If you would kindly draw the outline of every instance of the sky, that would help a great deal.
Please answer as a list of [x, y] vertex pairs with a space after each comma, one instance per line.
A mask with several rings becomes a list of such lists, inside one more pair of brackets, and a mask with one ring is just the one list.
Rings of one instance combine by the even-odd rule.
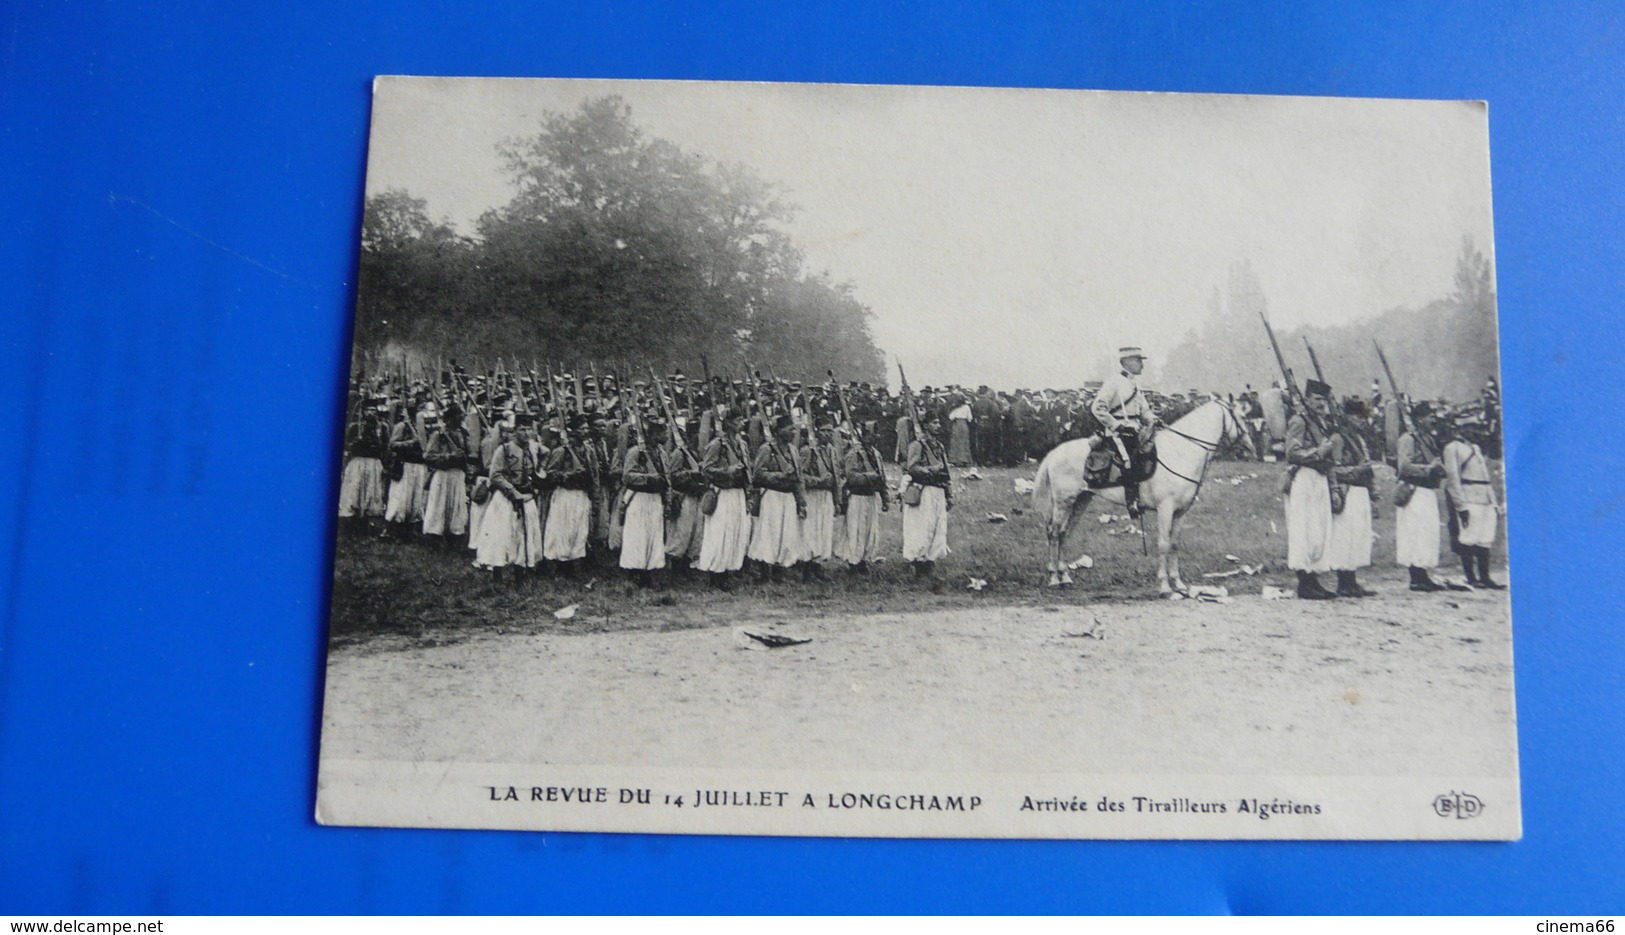
[[787, 230], [814, 269], [854, 283], [857, 298], [873, 310], [876, 343], [908, 367], [911, 383], [1069, 387], [1104, 376], [1099, 367], [1122, 345], [1142, 346], [1155, 361], [1201, 322], [1232, 263], [1246, 258], [1256, 270], [1278, 328], [1351, 323], [1399, 307], [1419, 307], [1450, 293], [1464, 235], [1493, 258], [1487, 111], [1483, 103], [1046, 90], [745, 83], [526, 79], [381, 78], [375, 83], [367, 191], [404, 188], [467, 234], [479, 215], [515, 194], [495, 151], [503, 140], [535, 134], [545, 113], [572, 111], [589, 98], [619, 94], [644, 132], [723, 163], [743, 162], [801, 208]]

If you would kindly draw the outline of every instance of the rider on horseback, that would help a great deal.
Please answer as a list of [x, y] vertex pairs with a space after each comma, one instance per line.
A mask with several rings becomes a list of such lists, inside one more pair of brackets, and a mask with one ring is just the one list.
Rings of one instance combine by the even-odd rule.
[[1141, 391], [1136, 378], [1143, 371], [1145, 355], [1139, 347], [1124, 347], [1119, 350], [1120, 372], [1106, 380], [1095, 397], [1091, 412], [1104, 428], [1105, 436], [1113, 442], [1122, 458], [1125, 503], [1130, 517], [1137, 518], [1144, 512], [1138, 495], [1141, 452], [1154, 427], [1156, 418], [1146, 397]]

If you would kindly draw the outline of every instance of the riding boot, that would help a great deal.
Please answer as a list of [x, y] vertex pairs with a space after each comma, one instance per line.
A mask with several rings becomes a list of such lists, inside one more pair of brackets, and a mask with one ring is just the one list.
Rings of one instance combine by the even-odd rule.
[[814, 580], [817, 567], [816, 563], [811, 561], [808, 561], [800, 563], [802, 583], [810, 583]]
[[1410, 566], [1410, 589], [1419, 592], [1435, 592], [1445, 590], [1445, 588], [1431, 579], [1426, 570], [1417, 566]]
[[721, 591], [728, 592], [734, 591], [730, 573], [726, 572], [715, 572], [709, 576], [714, 587]]
[[774, 564], [770, 566], [771, 579], [775, 582], [782, 582], [785, 580], [786, 566]]
[[1474, 561], [1474, 556], [1470, 548], [1465, 548], [1460, 556], [1460, 560], [1464, 571], [1466, 580], [1469, 585], [1477, 585], [1478, 581]]
[[1361, 587], [1358, 582], [1355, 571], [1337, 571], [1337, 583], [1336, 596], [1345, 597], [1361, 598], [1374, 596], [1376, 592]]
[[1504, 590], [1506, 586], [1490, 578], [1488, 565], [1489, 553], [1488, 547], [1476, 547], [1476, 560], [1478, 568], [1478, 586], [1494, 590]]
[[1127, 513], [1133, 519], [1139, 519], [1143, 512], [1143, 507], [1139, 498], [1139, 484], [1130, 482], [1124, 485], [1124, 496]]
[[820, 582], [827, 582], [829, 579], [823, 566], [818, 562], [814, 561], [809, 563], [812, 568], [812, 575], [814, 579]]
[[758, 578], [761, 583], [766, 583], [773, 579], [774, 566], [765, 562], [757, 562], [757, 572]]

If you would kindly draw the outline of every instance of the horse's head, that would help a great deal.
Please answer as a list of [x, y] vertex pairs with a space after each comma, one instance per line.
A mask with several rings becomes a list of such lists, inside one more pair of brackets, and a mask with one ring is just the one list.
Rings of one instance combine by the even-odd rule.
[[1248, 435], [1241, 417], [1230, 405], [1217, 397], [1213, 397], [1209, 404], [1218, 408], [1220, 412], [1220, 432], [1217, 444], [1220, 449], [1228, 448], [1247, 439]]

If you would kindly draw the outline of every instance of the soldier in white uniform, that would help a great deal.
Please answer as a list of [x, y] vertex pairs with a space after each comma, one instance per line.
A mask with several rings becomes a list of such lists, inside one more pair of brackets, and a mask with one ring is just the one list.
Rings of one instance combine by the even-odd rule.
[[638, 586], [647, 587], [654, 583], [652, 572], [666, 567], [665, 520], [665, 499], [668, 488], [663, 457], [659, 447], [666, 439], [666, 428], [663, 422], [645, 418], [643, 435], [648, 447], [634, 443], [626, 454], [622, 471], [622, 485], [629, 493], [624, 510], [624, 529], [620, 544], [620, 567], [631, 572]]
[[1475, 587], [1500, 590], [1506, 586], [1491, 579], [1488, 566], [1489, 550], [1495, 544], [1500, 509], [1490, 475], [1488, 462], [1473, 428], [1459, 424], [1452, 429], [1452, 436], [1441, 455], [1455, 548], [1460, 558], [1468, 583]]
[[1138, 495], [1139, 484], [1131, 479], [1137, 475], [1140, 452], [1155, 424], [1155, 416], [1146, 397], [1138, 385], [1137, 376], [1143, 372], [1145, 356], [1139, 347], [1123, 347], [1119, 349], [1121, 370], [1104, 381], [1091, 406], [1091, 412], [1103, 427], [1109, 440], [1116, 445], [1125, 465], [1124, 496], [1129, 515], [1138, 519], [1143, 510]]
[[1298, 575], [1297, 594], [1300, 599], [1315, 600], [1333, 599], [1338, 596], [1320, 584], [1317, 573], [1331, 569], [1328, 552], [1331, 543], [1332, 515], [1329, 475], [1334, 465], [1335, 440], [1326, 429], [1325, 421], [1329, 414], [1331, 388], [1323, 382], [1311, 379], [1306, 382], [1304, 395], [1309, 412], [1295, 412], [1287, 424], [1285, 447], [1290, 479], [1286, 503], [1286, 520], [1288, 543], [1288, 567]]
[[1437, 489], [1444, 476], [1444, 468], [1431, 436], [1434, 427], [1431, 404], [1423, 402], [1415, 405], [1407, 430], [1398, 438], [1396, 448], [1398, 477], [1405, 485], [1396, 497], [1396, 561], [1409, 569], [1411, 590], [1425, 592], [1443, 591], [1446, 587], [1433, 581], [1428, 572], [1440, 561], [1438, 496]]

